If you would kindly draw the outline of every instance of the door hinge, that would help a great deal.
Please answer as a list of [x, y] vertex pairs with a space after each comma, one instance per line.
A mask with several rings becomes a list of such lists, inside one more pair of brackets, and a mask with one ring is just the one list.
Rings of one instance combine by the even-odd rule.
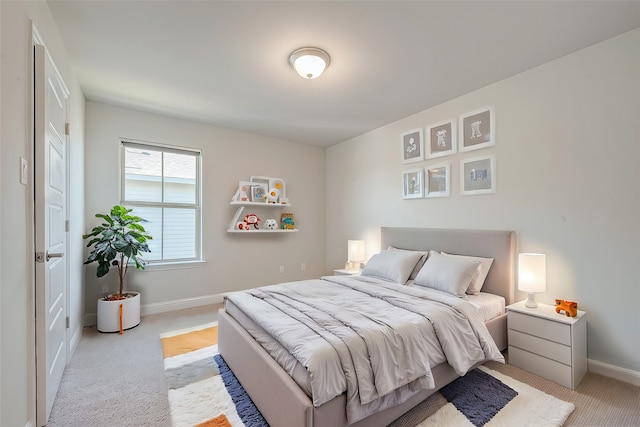
[[67, 121], [67, 123], [65, 123], [65, 135], [68, 136], [70, 135], [70, 125]]
[[68, 232], [70, 231], [70, 220], [65, 220], [65, 231]]
[[70, 319], [67, 315], [65, 322], [67, 330], [69, 327], [70, 329]]
[[38, 263], [44, 263], [45, 261], [45, 256], [44, 252], [36, 252], [35, 255], [35, 261]]

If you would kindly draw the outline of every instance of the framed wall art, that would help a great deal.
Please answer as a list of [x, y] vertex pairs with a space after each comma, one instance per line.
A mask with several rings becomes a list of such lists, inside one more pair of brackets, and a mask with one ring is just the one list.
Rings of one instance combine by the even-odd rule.
[[459, 151], [464, 152], [484, 148], [495, 145], [495, 113], [493, 107], [486, 107], [460, 116], [460, 130]]
[[421, 128], [408, 131], [401, 135], [402, 159], [402, 163], [404, 164], [421, 161], [424, 159], [424, 150], [423, 131]]
[[423, 174], [423, 169], [412, 169], [408, 170], [404, 170], [402, 173], [403, 187], [403, 199], [411, 199], [422, 198], [424, 193], [423, 186], [424, 181]]
[[476, 195], [494, 193], [496, 192], [496, 179], [495, 156], [489, 155], [487, 156], [477, 157], [461, 160], [460, 172], [461, 195]]
[[457, 142], [456, 133], [456, 124], [454, 119], [427, 126], [426, 131], [426, 145], [425, 158], [434, 158], [456, 153], [456, 146]]
[[425, 197], [429, 198], [436, 197], [450, 197], [450, 163], [442, 163], [437, 165], [429, 166], [425, 168]]

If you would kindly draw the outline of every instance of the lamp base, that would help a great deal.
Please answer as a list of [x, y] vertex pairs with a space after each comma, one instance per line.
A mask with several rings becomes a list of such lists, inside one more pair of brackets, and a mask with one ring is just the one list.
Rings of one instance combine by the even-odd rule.
[[525, 303], [525, 306], [529, 308], [537, 308], [538, 306], [536, 301], [535, 300], [535, 294], [533, 293], [527, 293], [528, 297]]
[[351, 271], [357, 271], [361, 270], [361, 263], [359, 262], [346, 262], [345, 265], [345, 269]]

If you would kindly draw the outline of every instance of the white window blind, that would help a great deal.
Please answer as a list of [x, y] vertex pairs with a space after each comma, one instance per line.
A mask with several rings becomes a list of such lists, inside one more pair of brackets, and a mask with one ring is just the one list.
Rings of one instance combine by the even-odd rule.
[[170, 147], [142, 142], [122, 140], [121, 192], [122, 204], [132, 209], [134, 214], [144, 219], [143, 225], [153, 239], [149, 242], [150, 253], [144, 255], [144, 259], [151, 262], [173, 262], [201, 260], [201, 184], [200, 180], [201, 156], [200, 151]]

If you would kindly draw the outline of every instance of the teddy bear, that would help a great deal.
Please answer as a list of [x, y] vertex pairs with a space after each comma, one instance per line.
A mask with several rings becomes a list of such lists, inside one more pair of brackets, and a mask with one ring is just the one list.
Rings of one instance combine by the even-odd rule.
[[567, 317], [577, 317], [578, 306], [576, 302], [568, 301], [567, 300], [555, 299], [555, 310], [557, 314], [564, 310]]

